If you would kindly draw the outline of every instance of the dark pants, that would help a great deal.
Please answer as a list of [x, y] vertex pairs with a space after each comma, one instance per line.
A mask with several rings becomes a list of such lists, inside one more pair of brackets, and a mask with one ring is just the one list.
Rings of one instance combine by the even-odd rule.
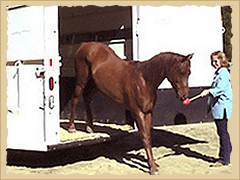
[[228, 119], [226, 118], [226, 114], [224, 111], [224, 118], [222, 119], [215, 119], [215, 121], [217, 129], [217, 134], [219, 135], [220, 141], [219, 161], [224, 164], [229, 164], [230, 162], [230, 155], [232, 150], [232, 146], [230, 141], [230, 137], [227, 128]]

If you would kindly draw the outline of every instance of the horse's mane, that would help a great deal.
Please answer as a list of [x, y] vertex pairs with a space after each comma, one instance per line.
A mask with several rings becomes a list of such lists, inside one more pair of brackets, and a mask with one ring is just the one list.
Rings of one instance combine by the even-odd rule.
[[146, 75], [154, 73], [154, 71], [156, 68], [159, 69], [159, 66], [164, 66], [164, 63], [169, 63], [167, 64], [172, 65], [179, 62], [179, 57], [182, 58], [186, 57], [177, 53], [171, 52], [162, 52], [164, 53], [160, 53], [154, 56], [148, 60], [143, 61], [139, 61], [133, 60], [128, 61], [131, 66], [132, 66], [131, 69], [132, 72], [139, 71]]

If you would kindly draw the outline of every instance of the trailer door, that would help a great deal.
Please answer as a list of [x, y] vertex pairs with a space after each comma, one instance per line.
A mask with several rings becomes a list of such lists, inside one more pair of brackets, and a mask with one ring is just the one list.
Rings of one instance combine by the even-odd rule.
[[[221, 7], [219, 6], [214, 7], [194, 6], [184, 6], [180, 7], [166, 6], [155, 7], [147, 6], [135, 6], [133, 9], [133, 55], [134, 59], [143, 60], [148, 59], [161, 52], [170, 51], [185, 55], [192, 53], [194, 53], [191, 63], [191, 74], [189, 78], [189, 86], [193, 87], [210, 86], [211, 84], [214, 73], [214, 69], [210, 65], [210, 54], [215, 51], [223, 49], [223, 40], [222, 33], [223, 29], [221, 19]], [[170, 84], [166, 79], [160, 86], [160, 88], [171, 88]]]
[[44, 7], [40, 6], [26, 7], [20, 7], [15, 8], [9, 8], [8, 15], [8, 41], [7, 64], [7, 68], [8, 88], [7, 93], [8, 97], [7, 102], [8, 109], [7, 122], [8, 131], [7, 144], [7, 148], [12, 149], [47, 151], [47, 145], [56, 144], [60, 141], [59, 110], [59, 84], [58, 80], [59, 72], [58, 39], [58, 7]]

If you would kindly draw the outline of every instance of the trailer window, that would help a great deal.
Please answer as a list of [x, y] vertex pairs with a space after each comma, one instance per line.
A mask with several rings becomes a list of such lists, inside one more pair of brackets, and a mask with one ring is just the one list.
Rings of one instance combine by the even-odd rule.
[[126, 59], [125, 52], [125, 39], [118, 39], [116, 40], [111, 40], [109, 44], [109, 47], [113, 49], [114, 51], [120, 58], [125, 59]]

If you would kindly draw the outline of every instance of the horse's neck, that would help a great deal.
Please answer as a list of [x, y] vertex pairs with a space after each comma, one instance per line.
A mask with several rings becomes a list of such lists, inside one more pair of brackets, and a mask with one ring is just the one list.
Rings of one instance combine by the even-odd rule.
[[159, 86], [166, 77], [166, 66], [164, 60], [161, 60], [158, 58], [154, 59], [148, 61], [141, 63], [141, 70], [148, 85], [155, 89], [159, 87]]

